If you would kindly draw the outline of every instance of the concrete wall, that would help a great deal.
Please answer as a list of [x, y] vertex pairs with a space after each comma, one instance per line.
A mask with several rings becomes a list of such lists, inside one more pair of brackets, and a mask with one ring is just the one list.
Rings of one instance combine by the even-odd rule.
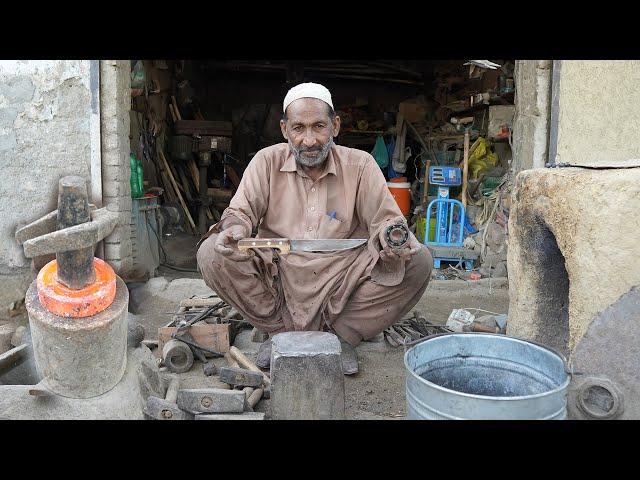
[[6, 316], [9, 303], [23, 298], [32, 277], [27, 259], [13, 237], [17, 227], [28, 223], [55, 209], [57, 202], [57, 182], [62, 175], [75, 174], [86, 178], [90, 189], [91, 144], [90, 135], [91, 95], [90, 86], [90, 62], [72, 60], [48, 61], [0, 61], [0, 318]]
[[558, 133], [556, 163], [603, 166], [612, 163], [629, 165], [640, 160], [640, 136], [638, 132], [640, 122], [640, 60], [620, 61], [595, 61], [562, 61], [559, 82]]
[[516, 60], [515, 79], [516, 93], [515, 97], [516, 113], [514, 118], [513, 137], [513, 153], [512, 170], [515, 174], [526, 169], [543, 167], [547, 161], [550, 106], [551, 67], [552, 62], [548, 60]]

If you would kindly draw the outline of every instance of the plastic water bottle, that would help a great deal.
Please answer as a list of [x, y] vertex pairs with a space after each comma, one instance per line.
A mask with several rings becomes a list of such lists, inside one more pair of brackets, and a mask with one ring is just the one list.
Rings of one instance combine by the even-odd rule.
[[130, 161], [131, 173], [130, 178], [131, 194], [132, 198], [139, 198], [143, 196], [143, 173], [142, 166], [140, 162], [132, 152], [130, 155]]

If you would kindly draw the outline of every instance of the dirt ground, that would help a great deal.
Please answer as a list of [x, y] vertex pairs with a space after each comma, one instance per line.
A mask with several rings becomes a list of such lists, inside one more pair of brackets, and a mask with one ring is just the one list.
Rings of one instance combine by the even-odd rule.
[[[357, 347], [359, 371], [356, 375], [345, 377], [346, 411], [347, 419], [402, 419], [405, 415], [405, 370], [403, 362], [404, 349], [390, 347], [381, 335]], [[162, 266], [157, 277], [144, 284], [130, 284], [130, 309], [136, 320], [145, 327], [148, 339], [155, 339], [158, 327], [168, 323], [181, 298], [211, 293], [196, 271], [180, 271]], [[452, 280], [432, 280], [422, 298], [413, 309], [421, 311], [430, 322], [444, 324], [453, 308], [481, 309], [495, 313], [507, 313], [509, 300], [507, 278], [474, 281]], [[194, 237], [179, 236], [170, 243], [169, 257], [173, 266], [185, 270], [195, 270], [194, 249]], [[183, 374], [182, 381], [185, 388], [216, 386], [215, 378], [203, 376], [201, 363], [197, 362], [189, 373]], [[241, 331], [233, 344], [254, 360], [259, 344], [251, 341], [251, 329]], [[269, 414], [269, 400], [262, 400], [255, 409]], [[224, 359], [217, 359], [216, 364], [225, 365]]]

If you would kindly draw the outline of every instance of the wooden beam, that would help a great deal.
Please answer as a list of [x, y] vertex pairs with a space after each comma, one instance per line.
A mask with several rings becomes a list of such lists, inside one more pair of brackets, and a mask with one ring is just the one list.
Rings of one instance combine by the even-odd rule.
[[170, 180], [173, 187], [176, 192], [179, 201], [185, 212], [186, 217], [193, 232], [197, 231], [196, 230], [195, 224], [187, 207], [184, 201], [174, 177], [172, 173], [168, 163], [162, 151], [163, 150], [158, 150], [159, 155], [165, 167]]

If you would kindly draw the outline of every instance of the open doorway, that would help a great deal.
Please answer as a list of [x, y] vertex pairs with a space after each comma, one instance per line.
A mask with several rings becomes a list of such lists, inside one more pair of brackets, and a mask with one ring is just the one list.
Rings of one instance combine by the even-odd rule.
[[[466, 217], [465, 236], [474, 236], [467, 246], [478, 253], [472, 271], [465, 272], [459, 265], [444, 263], [439, 275], [468, 275], [476, 271], [480, 276], [506, 275], [506, 247], [501, 246], [505, 236], [485, 234], [488, 224], [498, 222], [505, 231], [507, 210], [500, 204], [511, 160], [510, 137], [514, 107], [513, 60], [497, 60], [491, 68], [476, 61], [401, 61], [397, 60], [255, 61], [132, 60], [131, 146], [132, 166], [143, 175], [142, 199], [134, 199], [134, 221], [141, 226], [134, 246], [134, 262], [150, 276], [161, 269], [195, 273], [196, 243], [227, 207], [249, 162], [259, 149], [284, 141], [278, 124], [282, 116], [282, 100], [289, 88], [306, 80], [323, 84], [331, 91], [336, 111], [343, 123], [335, 143], [372, 152], [387, 180], [407, 187], [409, 201], [403, 211], [420, 242], [433, 233], [433, 224], [427, 229], [424, 209], [438, 194], [438, 185], [429, 184], [429, 166], [447, 166], [462, 169], [465, 129], [469, 132], [469, 162], [466, 183]], [[156, 216], [150, 228], [148, 218], [136, 220], [136, 214], [148, 207], [152, 201]], [[461, 199], [462, 185], [450, 187], [450, 197]], [[457, 119], [471, 119], [468, 124], [455, 123]]]

